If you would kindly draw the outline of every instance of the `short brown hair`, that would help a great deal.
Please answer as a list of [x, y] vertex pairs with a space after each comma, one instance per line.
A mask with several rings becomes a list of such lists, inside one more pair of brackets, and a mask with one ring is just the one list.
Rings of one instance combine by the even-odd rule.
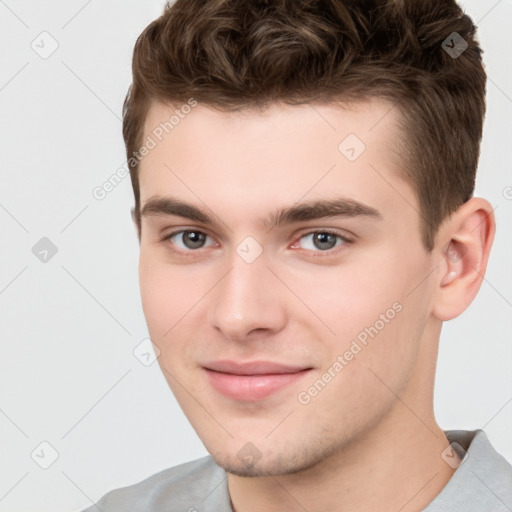
[[225, 111], [264, 106], [279, 101], [291, 104], [353, 100], [375, 97], [390, 101], [400, 109], [404, 138], [403, 171], [416, 192], [422, 219], [422, 239], [427, 252], [433, 249], [438, 228], [444, 219], [473, 195], [485, 107], [486, 76], [473, 22], [453, 0], [177, 0], [166, 4], [162, 15], [147, 26], [135, 43], [132, 63], [133, 79], [123, 105], [123, 132], [135, 198], [134, 217], [140, 231], [140, 197], [137, 160], [132, 157], [141, 145], [145, 120], [152, 101], [161, 101], [168, 104], [185, 103], [192, 97], [200, 103]]

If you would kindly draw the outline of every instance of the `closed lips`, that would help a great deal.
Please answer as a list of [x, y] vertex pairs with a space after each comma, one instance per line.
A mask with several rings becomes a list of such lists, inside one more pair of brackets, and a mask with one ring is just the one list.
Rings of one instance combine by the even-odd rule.
[[238, 362], [227, 360], [220, 360], [205, 364], [204, 367], [209, 370], [224, 373], [244, 376], [259, 375], [285, 374], [296, 373], [311, 369], [310, 367], [300, 366], [292, 366], [274, 362], [261, 361]]

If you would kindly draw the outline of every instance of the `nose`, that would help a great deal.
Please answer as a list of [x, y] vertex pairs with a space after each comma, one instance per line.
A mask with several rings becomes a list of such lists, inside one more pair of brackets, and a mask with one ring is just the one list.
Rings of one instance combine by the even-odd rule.
[[225, 338], [234, 341], [245, 341], [259, 332], [259, 336], [280, 331], [284, 327], [286, 320], [286, 309], [284, 303], [285, 297], [282, 285], [271, 270], [267, 267], [267, 262], [263, 254], [250, 264], [233, 251], [233, 256], [230, 261], [230, 270], [213, 290], [209, 317], [210, 325], [222, 332]]

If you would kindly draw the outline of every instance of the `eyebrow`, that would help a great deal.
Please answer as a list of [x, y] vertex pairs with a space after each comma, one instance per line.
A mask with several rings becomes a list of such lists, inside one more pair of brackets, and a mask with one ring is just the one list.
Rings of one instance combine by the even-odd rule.
[[[325, 199], [307, 202], [285, 207], [272, 212], [264, 218], [260, 219], [261, 224], [269, 230], [280, 226], [299, 222], [334, 217], [367, 217], [382, 221], [383, 217], [379, 211], [372, 207], [348, 198], [341, 197], [333, 199]], [[141, 212], [141, 217], [174, 215], [186, 218], [199, 223], [215, 226], [217, 222], [205, 209], [192, 205], [170, 196], [154, 196], [145, 203]]]

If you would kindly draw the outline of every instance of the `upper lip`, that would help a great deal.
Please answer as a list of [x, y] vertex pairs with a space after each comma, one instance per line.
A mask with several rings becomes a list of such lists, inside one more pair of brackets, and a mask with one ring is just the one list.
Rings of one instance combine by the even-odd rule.
[[268, 361], [257, 361], [237, 362], [229, 360], [220, 360], [210, 362], [204, 365], [205, 368], [211, 370], [219, 372], [240, 375], [254, 375], [279, 374], [296, 373], [310, 368], [302, 366], [294, 366]]

